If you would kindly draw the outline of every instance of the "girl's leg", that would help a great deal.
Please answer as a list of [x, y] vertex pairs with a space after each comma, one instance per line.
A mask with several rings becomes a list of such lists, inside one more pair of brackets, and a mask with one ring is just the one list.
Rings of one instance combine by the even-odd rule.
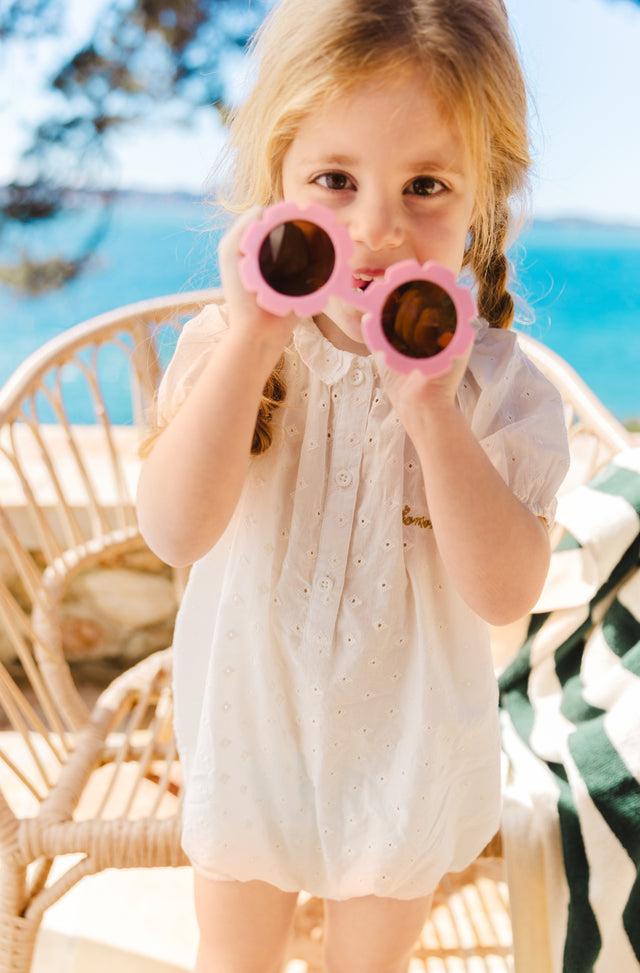
[[325, 954], [326, 960], [326, 973], [406, 973], [412, 950], [420, 935], [430, 912], [432, 896], [411, 900], [396, 900], [369, 896], [339, 902], [330, 900], [326, 904]]
[[194, 889], [196, 913], [200, 934], [195, 973], [279, 973], [283, 963], [298, 896], [294, 893], [285, 893], [263, 882], [214, 881], [194, 871]]

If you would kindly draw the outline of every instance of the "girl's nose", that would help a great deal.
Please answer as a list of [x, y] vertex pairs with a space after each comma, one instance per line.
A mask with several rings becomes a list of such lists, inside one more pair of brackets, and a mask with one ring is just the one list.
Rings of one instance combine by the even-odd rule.
[[390, 202], [379, 196], [365, 198], [361, 196], [350, 213], [349, 228], [354, 243], [360, 243], [372, 251], [376, 251], [399, 246], [403, 239], [402, 219], [397, 207]]

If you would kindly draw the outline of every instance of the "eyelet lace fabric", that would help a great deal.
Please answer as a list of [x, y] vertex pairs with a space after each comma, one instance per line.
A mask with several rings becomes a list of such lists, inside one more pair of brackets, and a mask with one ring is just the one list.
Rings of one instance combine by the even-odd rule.
[[[241, 500], [221, 541], [193, 568], [177, 621], [174, 645], [177, 738], [185, 769], [184, 848], [198, 870], [216, 877], [266, 881], [283, 889], [339, 899], [371, 894], [408, 899], [430, 893], [445, 872], [462, 868], [475, 858], [499, 826], [500, 808], [497, 692], [485, 626], [456, 594], [440, 559], [431, 525], [418, 458], [386, 396], [373, 360], [338, 350], [324, 339], [311, 320], [302, 320], [286, 353], [287, 400], [274, 416], [274, 441], [268, 452], [253, 458]], [[568, 464], [560, 397], [519, 351], [513, 334], [485, 329], [479, 334], [459, 402], [492, 461], [522, 500], [552, 520], [555, 494]], [[198, 374], [204, 354], [227, 328], [223, 308], [212, 306], [186, 327], [160, 391], [159, 415], [166, 420], [180, 404]]]

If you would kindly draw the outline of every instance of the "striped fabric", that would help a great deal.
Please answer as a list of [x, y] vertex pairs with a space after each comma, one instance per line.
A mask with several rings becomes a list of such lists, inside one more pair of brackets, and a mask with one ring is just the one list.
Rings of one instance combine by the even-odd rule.
[[505, 790], [505, 808], [529, 814], [524, 840], [531, 842], [544, 872], [550, 970], [568, 973], [625, 973], [640, 969], [640, 449], [630, 449], [618, 455], [596, 478], [560, 499], [558, 518], [567, 531], [553, 556], [549, 580], [518, 655], [500, 677], [503, 741], [508, 768]]

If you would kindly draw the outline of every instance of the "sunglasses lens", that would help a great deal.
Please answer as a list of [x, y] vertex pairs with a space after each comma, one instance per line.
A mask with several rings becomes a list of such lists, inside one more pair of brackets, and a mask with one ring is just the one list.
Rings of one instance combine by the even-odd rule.
[[419, 279], [406, 282], [391, 292], [383, 307], [382, 316], [382, 326], [387, 340], [401, 354], [414, 358], [429, 358], [441, 352], [453, 338], [457, 320], [455, 305], [447, 292], [435, 283]]
[[295, 220], [283, 223], [275, 227], [264, 240], [259, 252], [259, 267], [264, 280], [274, 291], [287, 296], [305, 296], [318, 290], [330, 279], [335, 263], [335, 252], [330, 238], [324, 230], [313, 223], [303, 220]]

